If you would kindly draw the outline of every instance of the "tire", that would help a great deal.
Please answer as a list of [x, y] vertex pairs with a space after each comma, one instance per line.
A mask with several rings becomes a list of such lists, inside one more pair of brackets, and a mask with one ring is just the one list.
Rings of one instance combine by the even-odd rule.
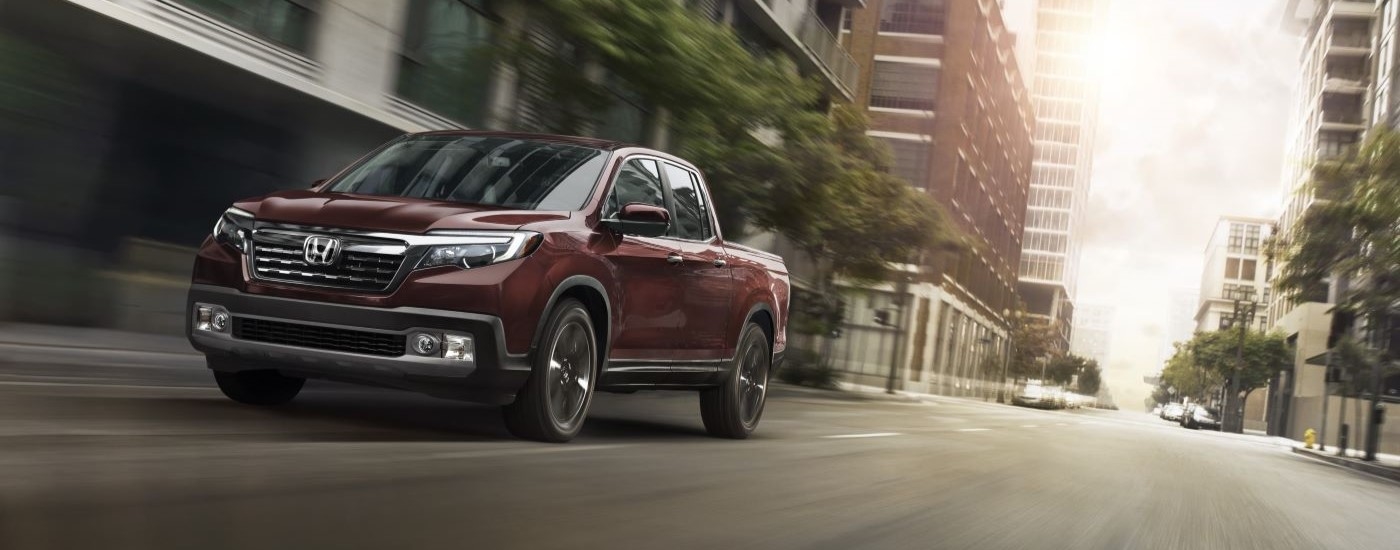
[[729, 372], [720, 386], [700, 391], [701, 416], [705, 427], [710, 436], [734, 439], [744, 439], [750, 436], [760, 420], [766, 400], [766, 393], [771, 369], [772, 357], [768, 336], [759, 325], [749, 322], [741, 333], [739, 346]]
[[274, 406], [286, 404], [298, 395], [305, 383], [305, 378], [285, 376], [275, 370], [252, 370], [235, 372], [213, 371], [218, 386], [225, 396], [236, 402], [260, 406]]
[[581, 429], [595, 390], [599, 371], [597, 342], [591, 318], [582, 303], [573, 299], [566, 299], [557, 304], [551, 313], [534, 359], [531, 374], [514, 402], [501, 408], [506, 426], [513, 435], [525, 439], [560, 443], [570, 441]]

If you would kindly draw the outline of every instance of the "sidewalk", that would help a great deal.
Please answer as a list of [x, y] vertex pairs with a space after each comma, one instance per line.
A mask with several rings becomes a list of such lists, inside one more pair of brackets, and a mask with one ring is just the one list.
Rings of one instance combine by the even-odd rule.
[[1317, 449], [1305, 449], [1300, 442], [1294, 442], [1293, 452], [1311, 458], [1327, 462], [1338, 466], [1363, 472], [1400, 482], [1400, 456], [1378, 453], [1375, 461], [1368, 461], [1362, 460], [1363, 452], [1355, 449], [1348, 449], [1346, 457], [1338, 456], [1336, 446], [1330, 447], [1325, 452]]

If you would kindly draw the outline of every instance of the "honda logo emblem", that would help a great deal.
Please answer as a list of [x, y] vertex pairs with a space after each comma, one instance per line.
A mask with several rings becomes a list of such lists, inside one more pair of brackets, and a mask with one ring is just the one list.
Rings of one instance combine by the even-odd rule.
[[304, 259], [308, 265], [325, 266], [334, 264], [338, 258], [341, 247], [341, 242], [337, 238], [318, 236], [307, 237], [304, 242], [303, 251]]

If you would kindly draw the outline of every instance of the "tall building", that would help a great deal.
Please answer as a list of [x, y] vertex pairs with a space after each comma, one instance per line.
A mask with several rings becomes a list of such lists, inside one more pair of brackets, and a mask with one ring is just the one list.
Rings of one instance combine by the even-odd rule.
[[[1386, 119], [1395, 99], [1387, 91], [1393, 84], [1391, 65], [1373, 55], [1377, 27], [1378, 1], [1290, 0], [1285, 7], [1283, 26], [1302, 37], [1294, 107], [1286, 142], [1283, 211], [1277, 222], [1277, 231], [1287, 235], [1318, 198], [1309, 185], [1316, 163], [1342, 154], [1359, 143], [1375, 114]], [[1298, 293], [1274, 292], [1267, 304], [1268, 327], [1285, 335], [1297, 350], [1293, 368], [1274, 380], [1278, 402], [1288, 405], [1276, 407], [1268, 431], [1300, 439], [1303, 429], [1317, 424], [1326, 390], [1324, 367], [1312, 360], [1326, 353], [1332, 318], [1325, 285]], [[1393, 53], [1391, 33], [1387, 31], [1382, 48]], [[1384, 84], [1373, 90], [1373, 72]], [[1394, 21], [1394, 7], [1387, 7], [1389, 21]], [[1280, 272], [1282, 265], [1273, 265], [1271, 276]], [[1331, 436], [1336, 429], [1326, 429]]]
[[1098, 304], [1079, 304], [1074, 315], [1073, 335], [1069, 350], [1075, 354], [1095, 361], [1104, 369], [1108, 369], [1111, 350], [1111, 336], [1116, 308], [1110, 305]]
[[[852, 290], [847, 335], [837, 343], [837, 364], [858, 382], [883, 385], [891, 360], [887, 349], [897, 345], [903, 387], [917, 391], [960, 391], [983, 386], [1000, 368], [1005, 350], [1005, 312], [1016, 307], [1016, 270], [1020, 260], [1026, 199], [1029, 189], [1034, 121], [1032, 104], [1014, 52], [1015, 37], [1005, 25], [998, 0], [871, 0], [866, 9], [853, 12], [842, 38], [862, 70], [855, 101], [865, 108], [871, 120], [871, 135], [886, 141], [894, 155], [894, 173], [943, 204], [955, 224], [975, 241], [971, 251], [956, 257], [926, 258], [918, 279], [903, 292], [894, 287]], [[872, 325], [871, 311], [902, 301], [902, 331]], [[894, 345], [898, 333], [909, 336]]]
[[1021, 258], [1018, 268], [1019, 292], [1028, 312], [1058, 328], [1060, 350], [1067, 349], [1071, 341], [1082, 230], [1088, 198], [1097, 123], [1099, 87], [1089, 68], [1095, 34], [1103, 20], [1108, 0], [1005, 0], [1009, 11], [1033, 12], [1034, 17], [1023, 17], [1026, 28], [1015, 28], [1024, 51], [1033, 52], [1029, 81], [1037, 118], [1035, 149]]
[[[1392, 85], [1389, 64], [1384, 63], [1378, 68], [1385, 82], [1376, 91], [1372, 102], [1371, 64], [1376, 6], [1374, 1], [1290, 0], [1285, 24], [1303, 35], [1303, 47], [1300, 53], [1300, 70], [1286, 148], [1284, 174], [1285, 199], [1277, 230], [1286, 235], [1318, 197], [1310, 187], [1312, 172], [1317, 163], [1343, 154], [1360, 142], [1372, 119], [1371, 105], [1376, 116], [1386, 117], [1393, 100], [1385, 90]], [[1326, 288], [1315, 288], [1301, 294], [1276, 293], [1269, 303], [1268, 317], [1271, 325], [1279, 323], [1302, 304], [1327, 302]], [[1394, 51], [1388, 33], [1383, 48]], [[1287, 322], [1295, 326], [1304, 320], [1296, 318]]]
[[[0, 80], [10, 87], [0, 97], [0, 192], [26, 201], [0, 218], [0, 229], [13, 237], [0, 252], [0, 289], [27, 289], [0, 296], [5, 315], [40, 322], [114, 325], [167, 332], [183, 324], [190, 250], [207, 235], [213, 215], [237, 198], [310, 185], [399, 133], [457, 127], [531, 130], [545, 128], [551, 116], [579, 116], [560, 112], [551, 82], [534, 65], [499, 63], [500, 46], [520, 37], [559, 57], [576, 53], [539, 17], [531, 17], [536, 2], [517, 0], [7, 0], [0, 3]], [[829, 101], [852, 99], [859, 69], [836, 38], [844, 12], [864, 6], [863, 0], [687, 0], [695, 16], [728, 24], [751, 50], [787, 56], [799, 70], [824, 84]], [[666, 148], [666, 114], [632, 93], [623, 79], [594, 64], [579, 71], [608, 87], [607, 105], [593, 113], [582, 133]], [[64, 193], [53, 193], [54, 181], [63, 181]]]
[[1267, 271], [1268, 259], [1265, 254], [1264, 243], [1271, 235], [1273, 221], [1268, 219], [1231, 216], [1221, 216], [1204, 251], [1205, 261], [1198, 295], [1199, 300], [1194, 317], [1196, 332], [1209, 332], [1231, 328], [1236, 300], [1259, 303], [1252, 330], [1266, 330], [1270, 324], [1263, 314], [1263, 304], [1267, 304], [1272, 293], [1268, 284]]

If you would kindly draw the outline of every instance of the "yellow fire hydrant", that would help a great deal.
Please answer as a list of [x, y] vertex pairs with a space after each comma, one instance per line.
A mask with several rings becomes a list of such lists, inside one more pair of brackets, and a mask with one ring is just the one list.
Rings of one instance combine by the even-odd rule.
[[1304, 431], [1304, 438], [1305, 448], [1312, 449], [1316, 440], [1316, 434], [1315, 429], [1309, 428]]

